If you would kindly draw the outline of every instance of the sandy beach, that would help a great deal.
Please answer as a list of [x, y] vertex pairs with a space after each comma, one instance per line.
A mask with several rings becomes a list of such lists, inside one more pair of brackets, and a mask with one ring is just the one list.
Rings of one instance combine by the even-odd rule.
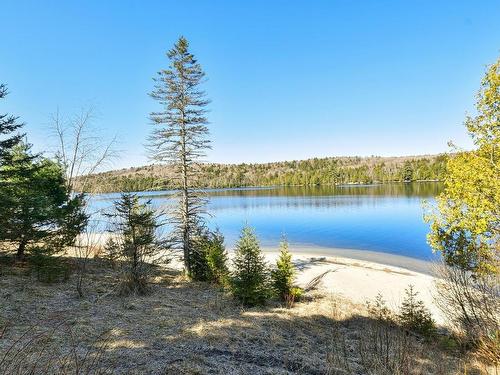
[[[443, 319], [440, 311], [434, 303], [435, 287], [432, 262], [393, 254], [363, 250], [318, 247], [314, 246], [289, 246], [297, 269], [297, 282], [299, 286], [304, 286], [313, 279], [325, 273], [319, 285], [318, 289], [326, 293], [339, 294], [355, 303], [364, 303], [375, 298], [379, 292], [386, 301], [388, 306], [395, 311], [405, 297], [405, 290], [412, 284], [419, 297], [429, 309], [438, 324], [443, 324]], [[279, 251], [278, 247], [261, 247], [269, 264], [275, 264]], [[182, 263], [176, 256], [168, 266], [182, 270]], [[97, 242], [104, 243], [110, 234], [100, 232]], [[229, 259], [234, 255], [234, 248], [228, 248]]]
[[[432, 263], [405, 257], [387, 254], [358, 250], [328, 249], [330, 254], [349, 253], [354, 256], [358, 255], [370, 259], [380, 259], [381, 263], [357, 258], [334, 255], [325, 255], [326, 248], [318, 252], [305, 248], [295, 249], [291, 248], [294, 262], [297, 268], [297, 282], [300, 286], [304, 286], [316, 277], [325, 274], [318, 288], [326, 293], [340, 294], [355, 303], [364, 303], [368, 300], [373, 300], [379, 292], [387, 302], [388, 307], [396, 310], [403, 300], [406, 288], [413, 284], [415, 291], [419, 292], [419, 297], [429, 309], [438, 324], [443, 324], [443, 319], [440, 311], [434, 303], [433, 298], [435, 291], [435, 279], [431, 274]], [[269, 262], [274, 264], [278, 253], [277, 249], [265, 249], [265, 255]], [[408, 265], [408, 267], [400, 267], [393, 265], [398, 261]]]

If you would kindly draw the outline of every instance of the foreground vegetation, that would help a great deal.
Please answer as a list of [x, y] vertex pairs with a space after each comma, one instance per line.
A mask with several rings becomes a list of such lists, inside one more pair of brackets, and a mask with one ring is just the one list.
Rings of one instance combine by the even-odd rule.
[[[338, 184], [403, 182], [420, 181], [441, 181], [444, 177], [447, 155], [432, 155], [430, 156], [400, 157], [353, 157], [319, 158], [297, 161], [292, 161], [257, 164], [221, 164], [209, 163], [200, 165], [198, 187], [219, 188], [255, 186], [313, 186], [317, 185], [330, 186]], [[125, 169], [95, 174], [85, 177], [86, 188], [77, 186], [79, 190], [94, 192], [138, 191], [171, 189], [179, 187], [174, 177], [175, 173], [172, 167], [164, 165], [153, 165], [141, 167]]]
[[[67, 281], [49, 284], [37, 280], [29, 263], [5, 264], [13, 258], [4, 258], [0, 270], [0, 374], [33, 373], [101, 374], [106, 373], [203, 374], [297, 374], [432, 374], [481, 373], [473, 359], [459, 350], [452, 338], [429, 341], [417, 333], [411, 333], [381, 305], [354, 305], [345, 298], [310, 289], [291, 310], [276, 299], [262, 307], [244, 308], [225, 290], [211, 284], [192, 282], [175, 269], [151, 265], [151, 277], [148, 294], [120, 296], [120, 268], [101, 258], [91, 259], [88, 264], [87, 295], [79, 299], [74, 288], [76, 274], [70, 275]], [[64, 257], [59, 260], [74, 270], [77, 259]]]

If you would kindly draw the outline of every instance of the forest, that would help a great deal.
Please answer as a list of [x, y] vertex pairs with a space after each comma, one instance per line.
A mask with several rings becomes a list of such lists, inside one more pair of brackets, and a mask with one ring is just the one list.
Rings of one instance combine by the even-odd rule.
[[[343, 157], [315, 158], [306, 160], [277, 162], [257, 164], [232, 164], [200, 163], [198, 167], [197, 186], [201, 188], [227, 188], [257, 186], [330, 186], [344, 184], [366, 184], [396, 182], [431, 181], [442, 181], [445, 170], [447, 154], [403, 157]], [[173, 189], [178, 188], [173, 177], [173, 168], [166, 165], [150, 165], [83, 176], [75, 181], [78, 189], [78, 182], [85, 185], [85, 191], [98, 193], [125, 191], [139, 191]]]

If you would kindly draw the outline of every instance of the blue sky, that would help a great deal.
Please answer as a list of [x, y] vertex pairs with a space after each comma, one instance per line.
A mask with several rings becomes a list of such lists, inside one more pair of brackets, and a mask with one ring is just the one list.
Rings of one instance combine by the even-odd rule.
[[256, 162], [345, 155], [405, 155], [444, 152], [450, 139], [467, 148], [470, 144], [462, 124], [466, 111], [473, 111], [474, 97], [487, 64], [494, 62], [500, 54], [500, 1], [494, 1], [245, 1], [41, 1], [1, 0], [0, 7], [2, 26], [0, 57], [0, 81], [8, 84], [11, 94], [1, 104], [0, 111], [17, 114], [26, 122], [30, 141], [41, 151], [51, 143], [47, 130], [49, 114], [57, 109], [68, 115], [83, 106], [92, 105], [100, 112], [96, 123], [104, 137], [118, 136], [122, 153], [114, 168], [146, 164], [148, 160], [143, 145], [152, 128], [147, 114], [159, 106], [147, 95], [153, 87], [152, 76], [168, 64], [165, 53], [181, 34], [186, 36], [209, 78], [205, 88], [212, 102], [210, 117], [213, 146], [207, 160], [219, 162]]

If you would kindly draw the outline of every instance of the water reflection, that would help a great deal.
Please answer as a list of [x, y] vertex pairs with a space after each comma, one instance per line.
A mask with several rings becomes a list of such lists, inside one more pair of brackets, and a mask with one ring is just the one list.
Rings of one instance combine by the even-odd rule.
[[[225, 236], [229, 247], [233, 246], [243, 225], [248, 222], [255, 228], [264, 246], [277, 246], [281, 234], [285, 232], [293, 247], [313, 246], [358, 249], [387, 252], [423, 259], [430, 259], [433, 255], [426, 242], [427, 226], [422, 220], [422, 199], [433, 199], [442, 189], [442, 184], [437, 183], [366, 185], [349, 185], [333, 187], [290, 187], [205, 190], [208, 201], [208, 208], [213, 217], [209, 218], [210, 227], [219, 227]], [[172, 192], [139, 192], [142, 199], [150, 199], [155, 207], [167, 208], [175, 203]], [[97, 208], [108, 208], [120, 194], [104, 194], [91, 197], [91, 204]]]

